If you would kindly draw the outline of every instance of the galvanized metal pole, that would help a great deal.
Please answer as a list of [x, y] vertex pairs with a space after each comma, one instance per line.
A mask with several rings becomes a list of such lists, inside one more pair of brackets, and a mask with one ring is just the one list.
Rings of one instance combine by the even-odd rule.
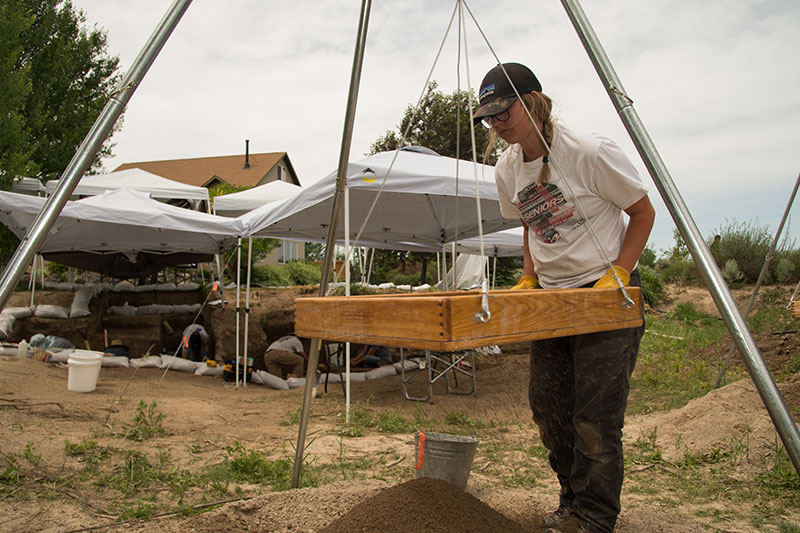
[[574, 0], [561, 0], [563, 5], [584, 46], [620, 117], [653, 179], [692, 255], [736, 345], [790, 457], [796, 471], [800, 474], [800, 433], [757, 347], [744, 319], [740, 313], [720, 272], [670, 175], [625, 91], [578, 1]]
[[[338, 172], [326, 242], [326, 249], [322, 267], [319, 295], [326, 296], [334, 255], [336, 240], [336, 234], [343, 193], [346, 185], [347, 173], [354, 121], [366, 40], [371, 0], [362, 0], [361, 10], [351, 75], [346, 113], [339, 159]], [[320, 343], [320, 339], [313, 339], [310, 347], [303, 401], [292, 479], [292, 488], [298, 488], [299, 485], [309, 413], [309, 409], [318, 361]]]
[[0, 280], [0, 308], [4, 307], [31, 259], [39, 249], [80, 179], [87, 170], [136, 89], [190, 4], [192, 0], [175, 0], [137, 57], [132, 66], [108, 101], [62, 175], [56, 190], [47, 200], [42, 209], [21, 241]]
[[[800, 183], [800, 175], [799, 173], [783, 215], [764, 261], [762, 268], [753, 289], [744, 313], [745, 318], [748, 316], [754, 305], [757, 294], [765, 276], [769, 265], [772, 259], [786, 221], [793, 205]], [[718, 388], [721, 384], [727, 369], [727, 367], [736, 345], [732, 343], [725, 357], [722, 367], [713, 388]]]

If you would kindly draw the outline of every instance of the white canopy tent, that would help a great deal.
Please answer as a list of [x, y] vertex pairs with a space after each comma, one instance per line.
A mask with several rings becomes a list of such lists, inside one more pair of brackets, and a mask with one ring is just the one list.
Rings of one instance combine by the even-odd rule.
[[42, 184], [40, 180], [36, 178], [23, 177], [16, 181], [11, 186], [11, 192], [36, 196], [44, 196], [45, 192], [45, 188]]
[[[483, 235], [483, 252], [485, 256], [492, 257], [521, 257], [523, 254], [523, 227], [518, 227]], [[456, 251], [460, 253], [473, 254], [481, 254], [480, 237], [473, 237], [471, 238], [458, 241]]]
[[[133, 168], [104, 174], [90, 175], [84, 175], [73, 191], [73, 196], [92, 196], [101, 195], [105, 192], [125, 188], [149, 194], [151, 198], [162, 201], [177, 200], [186, 200], [190, 202], [194, 209], [198, 209], [202, 201], [209, 205], [209, 194], [206, 188], [189, 185], [168, 179], [137, 168]], [[52, 180], [46, 183], [45, 188], [48, 196], [54, 193], [60, 180]]]
[[[334, 241], [346, 243], [346, 248], [353, 246], [407, 250], [411, 249], [434, 252], [444, 250], [444, 243], [519, 226], [521, 221], [505, 219], [500, 212], [493, 167], [439, 155], [432, 152], [406, 149], [379, 153], [348, 164], [345, 189], [344, 211], [340, 216]], [[238, 217], [248, 237], [263, 237], [326, 242], [337, 178], [337, 173], [333, 172], [292, 197], [259, 208]], [[246, 305], [249, 306], [249, 285], [250, 275], [248, 270]], [[349, 352], [345, 357], [349, 379]], [[247, 344], [247, 323], [245, 323], [245, 348]], [[345, 278], [349, 283], [349, 270]]]
[[[405, 248], [409, 244], [435, 251], [441, 249], [443, 243], [478, 235], [479, 228], [476, 197], [479, 193], [483, 234], [519, 226], [519, 220], [505, 219], [500, 212], [492, 167], [438, 155], [401, 150], [380, 153], [349, 164], [346, 180], [346, 189], [349, 196], [349, 212], [341, 215], [350, 219], [350, 242], [358, 235], [363, 222], [368, 221], [356, 245]], [[267, 205], [239, 217], [249, 236], [293, 239], [297, 240], [326, 239], [336, 181], [335, 171], [276, 206]], [[344, 223], [339, 220], [336, 240], [344, 240]], [[369, 213], [376, 198], [377, 202], [369, 217]], [[476, 192], [476, 172], [479, 186]]]
[[[127, 189], [118, 189], [77, 201], [68, 201], [40, 249], [45, 258], [65, 264], [122, 278], [148, 274], [168, 266], [208, 260], [213, 254], [221, 253], [233, 246], [243, 229], [237, 220], [194, 211], [162, 203], [149, 198], [147, 194]], [[23, 236], [43, 207], [45, 199], [8, 192], [0, 192], [0, 220], [19, 237]]]
[[[458, 254], [455, 269], [451, 269], [447, 274], [447, 285], [460, 289], [470, 289], [480, 286], [484, 271], [488, 272], [489, 258], [493, 258], [492, 272], [496, 273], [497, 257], [520, 257], [524, 254], [523, 241], [523, 227], [518, 227], [491, 233], [483, 236], [483, 249], [481, 249], [481, 237], [474, 237], [458, 241], [455, 247]], [[494, 286], [494, 273], [490, 276], [492, 289]], [[444, 286], [441, 281], [436, 287]]]
[[214, 197], [213, 210], [215, 214], [224, 216], [237, 217], [265, 205], [292, 197], [300, 192], [302, 188], [294, 184], [276, 180], [247, 190]]

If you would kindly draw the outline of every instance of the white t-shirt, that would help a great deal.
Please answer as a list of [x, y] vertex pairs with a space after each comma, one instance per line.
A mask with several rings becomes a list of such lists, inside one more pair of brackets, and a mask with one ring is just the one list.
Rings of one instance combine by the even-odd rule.
[[[517, 144], [511, 146], [502, 155], [494, 169], [502, 214], [507, 218], [522, 219], [528, 227], [528, 244], [540, 285], [545, 288], [569, 288], [578, 287], [598, 279], [608, 270], [608, 264], [586, 225], [587, 219], [612, 264], [617, 259], [623, 242], [627, 226], [623, 211], [644, 197], [648, 190], [630, 161], [614, 142], [600, 135], [579, 132], [555, 123], [551, 146], [550, 177], [547, 183], [539, 184], [537, 180], [542, 164], [542, 158], [524, 163], [521, 147]], [[554, 160], [566, 177], [559, 175]], [[583, 212], [576, 206], [575, 197]]]
[[267, 350], [280, 350], [295, 353], [299, 353], [304, 352], [304, 348], [300, 340], [295, 335], [288, 335], [283, 337], [282, 337], [270, 344]]

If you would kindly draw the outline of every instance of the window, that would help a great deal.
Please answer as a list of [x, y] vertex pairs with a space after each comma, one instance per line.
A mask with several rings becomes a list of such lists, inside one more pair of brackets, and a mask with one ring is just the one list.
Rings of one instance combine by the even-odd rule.
[[299, 247], [300, 243], [286, 240], [282, 240], [278, 248], [278, 263], [288, 263], [292, 261], [300, 259], [299, 256]]

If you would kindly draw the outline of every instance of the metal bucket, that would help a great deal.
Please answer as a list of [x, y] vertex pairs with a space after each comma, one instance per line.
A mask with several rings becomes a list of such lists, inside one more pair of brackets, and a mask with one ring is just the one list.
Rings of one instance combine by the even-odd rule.
[[415, 432], [416, 478], [424, 477], [437, 478], [448, 482], [464, 490], [466, 486], [478, 441], [478, 438], [438, 433]]

